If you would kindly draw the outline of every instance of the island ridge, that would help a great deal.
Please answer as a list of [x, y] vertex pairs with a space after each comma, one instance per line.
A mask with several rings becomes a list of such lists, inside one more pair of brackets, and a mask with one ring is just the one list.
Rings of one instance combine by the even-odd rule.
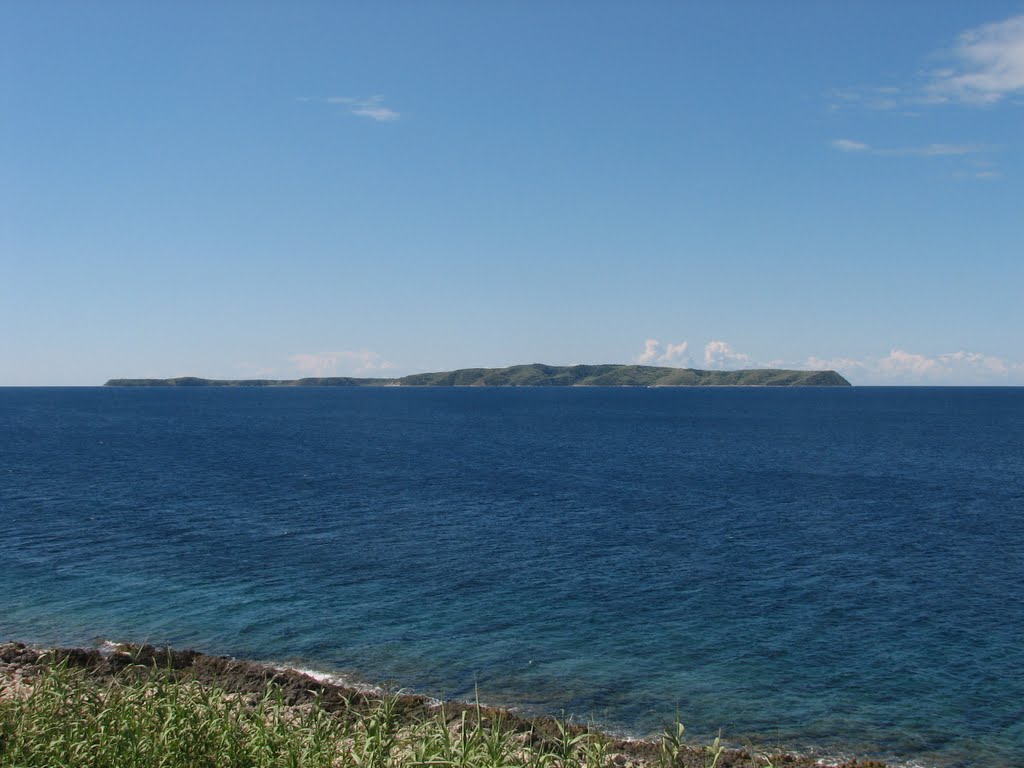
[[843, 376], [832, 370], [807, 371], [779, 369], [755, 369], [728, 371], [712, 371], [696, 369], [622, 364], [551, 366], [536, 363], [502, 368], [470, 368], [444, 372], [414, 374], [397, 378], [320, 377], [289, 380], [259, 379], [230, 380], [183, 377], [160, 379], [109, 379], [104, 386], [240, 386], [249, 387], [272, 386], [406, 386], [422, 387], [437, 386], [619, 386], [642, 387], [693, 386], [813, 386], [848, 387], [852, 385]]

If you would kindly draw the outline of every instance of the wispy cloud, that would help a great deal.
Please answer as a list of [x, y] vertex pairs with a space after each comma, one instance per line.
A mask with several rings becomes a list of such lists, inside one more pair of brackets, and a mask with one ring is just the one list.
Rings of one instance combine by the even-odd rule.
[[832, 140], [831, 146], [839, 151], [851, 153], [862, 153], [880, 156], [907, 157], [911, 156], [926, 157], [960, 156], [993, 151], [991, 147], [978, 144], [954, 144], [934, 143], [920, 146], [883, 148], [875, 147], [863, 142], [846, 138]]
[[368, 119], [378, 122], [395, 122], [402, 118], [401, 113], [385, 105], [383, 95], [376, 95], [364, 98], [343, 96], [314, 97], [304, 96], [296, 97], [299, 102], [316, 102], [344, 106], [350, 115]]
[[352, 110], [351, 113], [356, 116], [368, 118], [378, 122], [389, 122], [396, 121], [401, 118], [399, 113], [387, 107], [381, 106], [363, 106]]
[[1003, 358], [982, 353], [962, 350], [955, 352], [930, 355], [894, 348], [886, 356], [855, 358], [843, 357], [824, 359], [812, 356], [803, 363], [807, 368], [836, 370], [857, 383], [880, 384], [1000, 384], [1019, 383], [1024, 377], [1024, 363], [1016, 363]]
[[830, 111], [837, 112], [847, 109], [855, 108], [882, 111], [894, 110], [905, 106], [909, 100], [909, 89], [904, 86], [855, 86], [851, 87], [831, 89], [825, 93], [825, 97], [828, 101]]
[[931, 72], [925, 88], [925, 95], [935, 102], [955, 102], [978, 105], [992, 105], [1012, 95], [1024, 95], [1024, 14], [964, 31], [959, 37], [952, 51], [952, 65], [948, 68]]
[[877, 150], [878, 154], [900, 156], [919, 156], [926, 157], [959, 156], [982, 153], [992, 150], [989, 146], [977, 144], [953, 144], [933, 143], [924, 146], [884, 149]]
[[638, 364], [644, 365], [658, 363], [669, 365], [690, 364], [690, 359], [685, 355], [689, 346], [687, 341], [682, 341], [676, 344], [670, 343], [663, 345], [656, 339], [647, 339], [644, 344], [644, 351], [635, 359]]
[[978, 163], [974, 169], [960, 170], [953, 172], [952, 177], [958, 179], [962, 179], [991, 181], [1002, 177], [1002, 172], [988, 163]]
[[844, 152], [871, 152], [871, 147], [867, 144], [862, 142], [849, 139], [834, 139], [831, 143], [834, 148]]
[[288, 357], [294, 368], [300, 375], [312, 377], [322, 377], [352, 375], [360, 375], [391, 370], [396, 366], [382, 358], [380, 354], [369, 350], [343, 350], [334, 352], [306, 353], [298, 353]]

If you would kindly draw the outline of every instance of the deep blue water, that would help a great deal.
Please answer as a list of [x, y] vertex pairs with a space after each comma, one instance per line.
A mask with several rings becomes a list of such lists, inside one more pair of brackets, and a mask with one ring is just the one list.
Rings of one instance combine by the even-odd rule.
[[479, 697], [486, 702], [575, 715], [627, 733], [650, 734], [679, 714], [692, 734], [758, 742], [886, 755], [936, 765], [1012, 765], [1024, 756], [1024, 389], [118, 389], [0, 389], [0, 639], [87, 644], [101, 638], [145, 640], [356, 675], [446, 697]]

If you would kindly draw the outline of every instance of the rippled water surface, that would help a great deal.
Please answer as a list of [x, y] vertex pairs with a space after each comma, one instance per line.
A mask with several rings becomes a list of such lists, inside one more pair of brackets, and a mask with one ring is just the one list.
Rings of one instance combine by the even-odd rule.
[[0, 639], [87, 644], [99, 638], [146, 640], [357, 675], [448, 697], [473, 697], [535, 711], [564, 711], [631, 734], [650, 734], [679, 713], [691, 733], [708, 735], [720, 728], [734, 740], [880, 754], [936, 765], [1013, 765], [1024, 756], [1024, 389], [92, 389], [0, 389]]

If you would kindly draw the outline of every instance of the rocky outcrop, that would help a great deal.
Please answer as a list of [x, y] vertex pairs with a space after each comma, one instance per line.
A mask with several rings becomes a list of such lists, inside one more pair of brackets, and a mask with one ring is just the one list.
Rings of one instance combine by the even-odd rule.
[[[263, 663], [149, 645], [121, 645], [98, 649], [69, 648], [39, 649], [20, 643], [0, 644], [0, 696], [29, 695], [33, 678], [46, 668], [61, 663], [99, 678], [121, 676], [144, 678], [157, 676], [174, 681], [191, 681], [258, 700], [272, 685], [288, 706], [317, 705], [342, 717], [346, 711], [365, 711], [375, 706], [385, 691], [378, 689], [370, 690], [318, 679], [302, 672]], [[556, 743], [567, 726], [573, 735], [591, 730], [582, 725], [560, 724], [551, 717], [525, 717], [505, 710], [456, 701], [440, 702], [423, 695], [395, 693], [395, 714], [410, 724], [443, 711], [449, 722], [457, 722], [465, 713], [470, 720], [479, 716], [485, 725], [500, 718], [505, 728], [511, 728], [535, 744]], [[718, 768], [761, 768], [765, 765], [807, 768], [823, 765], [816, 757], [766, 750], [755, 753], [745, 749], [728, 749], [718, 757]], [[653, 768], [660, 764], [661, 746], [656, 741], [608, 738], [610, 764], [618, 768]], [[700, 745], [683, 745], [673, 764], [673, 768], [706, 768], [708, 749]], [[829, 761], [834, 768], [886, 768], [882, 762]]]

